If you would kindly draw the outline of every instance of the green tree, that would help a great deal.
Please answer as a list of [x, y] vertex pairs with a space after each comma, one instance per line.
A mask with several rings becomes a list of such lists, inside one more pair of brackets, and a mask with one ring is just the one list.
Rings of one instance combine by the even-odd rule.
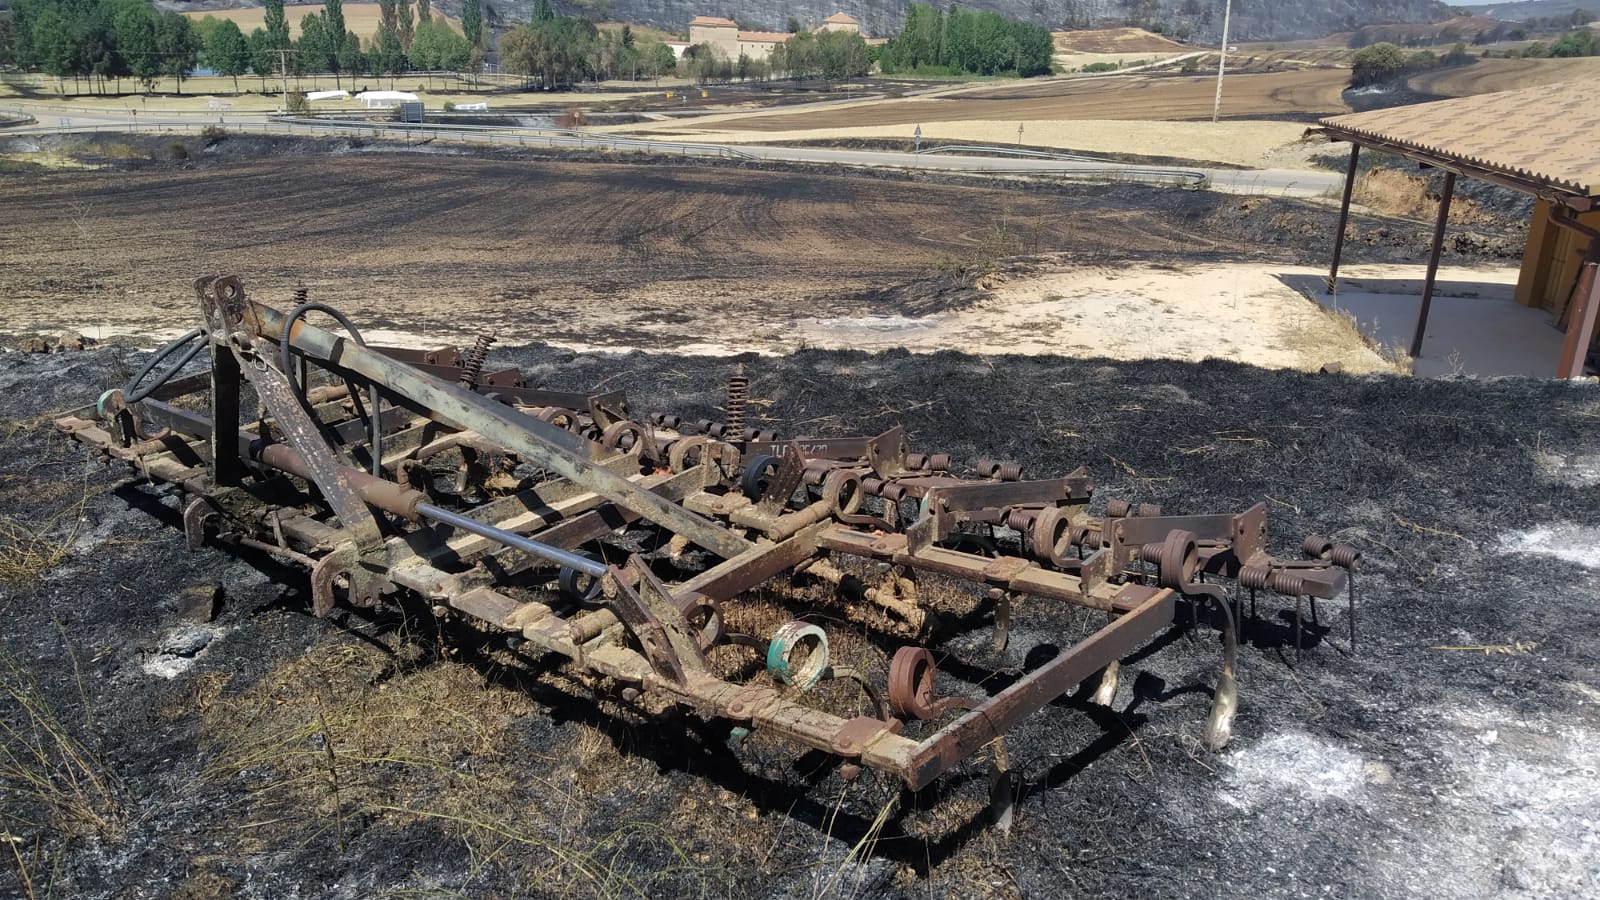
[[461, 20], [462, 27], [465, 38], [471, 47], [477, 48], [482, 46], [482, 13], [480, 0], [466, 0], [463, 9]]
[[548, 0], [537, 0], [534, 9], [532, 19], [532, 23], [536, 25], [548, 22], [555, 18], [554, 12]]
[[74, 50], [70, 25], [60, 10], [53, 6], [48, 6], [29, 17], [32, 61], [45, 73], [58, 79], [58, 94], [65, 96], [64, 78], [73, 74]]
[[670, 46], [659, 42], [649, 42], [639, 46], [639, 74], [658, 79], [663, 72], [671, 72], [676, 68], [677, 57]]
[[374, 74], [391, 76], [391, 86], [393, 77], [407, 71], [407, 59], [398, 34], [380, 23], [376, 42], [369, 57], [369, 68]]
[[411, 0], [396, 0], [397, 34], [403, 49], [409, 50], [415, 34], [415, 22], [413, 18], [413, 9]]
[[156, 45], [159, 56], [161, 73], [175, 78], [176, 94], [182, 95], [182, 81], [194, 68], [201, 46], [200, 40], [190, 20], [179, 13], [168, 11], [160, 14], [156, 21]]
[[791, 34], [797, 34], [801, 32], [803, 28], [798, 18], [791, 16], [787, 18], [786, 31]]
[[432, 22], [433, 20], [430, 0], [417, 0], [417, 21], [419, 26], [425, 22]]
[[338, 53], [340, 69], [353, 79], [358, 76], [365, 73], [367, 57], [363, 52], [360, 38], [354, 32], [346, 31]]
[[306, 13], [301, 18], [301, 36], [294, 44], [294, 74], [303, 75], [312, 75], [328, 70], [328, 52], [331, 48], [328, 38], [328, 27], [323, 24], [322, 13]]
[[431, 86], [431, 73], [441, 67], [441, 45], [440, 30], [449, 31], [448, 26], [439, 26], [428, 20], [418, 20], [408, 58], [413, 68], [428, 72]]
[[264, 28], [269, 42], [267, 46], [272, 49], [287, 49], [292, 46], [289, 29], [284, 10], [283, 0], [264, 0]]
[[342, 88], [341, 76], [342, 64], [344, 60], [344, 39], [347, 32], [346, 23], [342, 11], [342, 0], [324, 0], [323, 22], [325, 33], [322, 50], [321, 65], [324, 70], [332, 72], [336, 80], [336, 88]]
[[157, 38], [157, 15], [154, 8], [141, 0], [118, 0], [113, 20], [118, 46], [127, 61], [130, 73], [144, 85], [146, 91], [153, 91], [157, 79], [162, 73], [162, 63]]
[[269, 75], [276, 74], [277, 59], [270, 51], [270, 40], [265, 29], [257, 26], [246, 38], [249, 50], [250, 70], [261, 79], [261, 91], [266, 92], [266, 79]]
[[816, 35], [814, 39], [816, 50], [817, 66], [824, 78], [836, 80], [866, 76], [868, 69], [867, 47], [864, 39], [859, 33], [840, 31], [827, 31]]
[[1378, 42], [1362, 49], [1352, 57], [1352, 73], [1350, 83], [1350, 87], [1360, 87], [1388, 82], [1398, 78], [1403, 74], [1406, 66], [1406, 57], [1404, 51], [1396, 45], [1386, 42]]
[[472, 64], [472, 48], [464, 37], [442, 23], [434, 22], [438, 51], [438, 66], [442, 69], [455, 72], [466, 72]]
[[1550, 57], [1579, 57], [1600, 55], [1600, 46], [1597, 46], [1596, 33], [1585, 25], [1577, 28], [1561, 36], [1550, 45], [1549, 52]]
[[[235, 92], [238, 92], [238, 77], [251, 69], [251, 51], [244, 35], [236, 23], [231, 20], [210, 20], [217, 23], [202, 31], [205, 60], [216, 73], [233, 77]], [[202, 22], [212, 19], [207, 16]]]
[[8, 10], [8, 14], [0, 18], [0, 67], [7, 67], [15, 64], [16, 58], [16, 53], [14, 36], [13, 19]]

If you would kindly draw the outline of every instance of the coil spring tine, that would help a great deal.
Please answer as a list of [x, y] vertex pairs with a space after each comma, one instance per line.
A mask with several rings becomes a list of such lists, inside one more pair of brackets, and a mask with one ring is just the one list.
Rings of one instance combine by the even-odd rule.
[[464, 355], [462, 371], [458, 379], [458, 384], [468, 390], [475, 390], [482, 372], [488, 351], [497, 338], [494, 334], [484, 334], [477, 337], [472, 348], [468, 349]]
[[749, 382], [744, 365], [741, 363], [736, 366], [735, 374], [728, 380], [726, 400], [726, 425], [723, 436], [735, 440], [742, 440], [745, 435], [745, 421], [748, 396], [748, 386]]

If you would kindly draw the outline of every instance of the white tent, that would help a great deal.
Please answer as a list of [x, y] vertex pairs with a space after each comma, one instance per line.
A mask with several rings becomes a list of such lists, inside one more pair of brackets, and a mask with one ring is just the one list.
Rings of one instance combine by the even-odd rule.
[[362, 101], [366, 108], [392, 108], [402, 102], [419, 100], [416, 94], [391, 90], [381, 91], [366, 91], [355, 95], [355, 99]]
[[342, 90], [324, 90], [307, 92], [305, 96], [306, 100], [314, 102], [324, 100], [339, 100], [346, 99], [350, 96], [348, 91]]

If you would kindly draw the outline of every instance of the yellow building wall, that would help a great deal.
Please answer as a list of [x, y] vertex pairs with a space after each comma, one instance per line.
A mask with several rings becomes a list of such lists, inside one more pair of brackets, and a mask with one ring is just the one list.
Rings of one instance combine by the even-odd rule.
[[[1582, 261], [1588, 248], [1588, 241], [1582, 235], [1551, 221], [1551, 203], [1539, 199], [1534, 210], [1515, 295], [1518, 304], [1548, 310], [1559, 320], [1563, 318], [1579, 273]], [[1577, 222], [1600, 231], [1600, 210], [1577, 215]]]

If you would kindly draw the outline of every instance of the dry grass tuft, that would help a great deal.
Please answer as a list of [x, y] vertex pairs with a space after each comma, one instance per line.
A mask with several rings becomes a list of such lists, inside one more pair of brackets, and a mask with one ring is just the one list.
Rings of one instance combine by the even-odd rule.
[[84, 736], [95, 733], [86, 700], [82, 703], [83, 723], [68, 721], [46, 700], [33, 674], [8, 656], [0, 655], [0, 732], [0, 826], [24, 875], [23, 881], [29, 881], [16, 837], [18, 832], [52, 832], [67, 838], [94, 837], [113, 841], [121, 835], [125, 823], [118, 782]]
[[0, 584], [16, 584], [32, 581], [70, 559], [70, 548], [76, 540], [87, 508], [96, 493], [85, 483], [64, 483], [54, 480], [9, 475], [0, 477], [0, 498], [25, 497], [30, 505], [42, 505], [47, 508], [59, 502], [63, 505], [37, 522], [11, 516], [0, 516]]
[[525, 691], [490, 683], [471, 666], [442, 661], [397, 671], [389, 654], [369, 646], [334, 640], [283, 666], [239, 694], [221, 694], [201, 714], [202, 732], [214, 755], [204, 774], [208, 779], [240, 782], [248, 796], [241, 836], [262, 848], [318, 838], [341, 848], [356, 829], [432, 826], [466, 849], [471, 866], [465, 884], [489, 868], [510, 869], [549, 896], [651, 896], [661, 881], [701, 880], [698, 862], [676, 844], [671, 831], [648, 821], [628, 822], [589, 833], [598, 797], [633, 796], [653, 769], [647, 761], [621, 752], [607, 734], [588, 725], [570, 724], [536, 757], [517, 741], [511, 726], [537, 710]]

